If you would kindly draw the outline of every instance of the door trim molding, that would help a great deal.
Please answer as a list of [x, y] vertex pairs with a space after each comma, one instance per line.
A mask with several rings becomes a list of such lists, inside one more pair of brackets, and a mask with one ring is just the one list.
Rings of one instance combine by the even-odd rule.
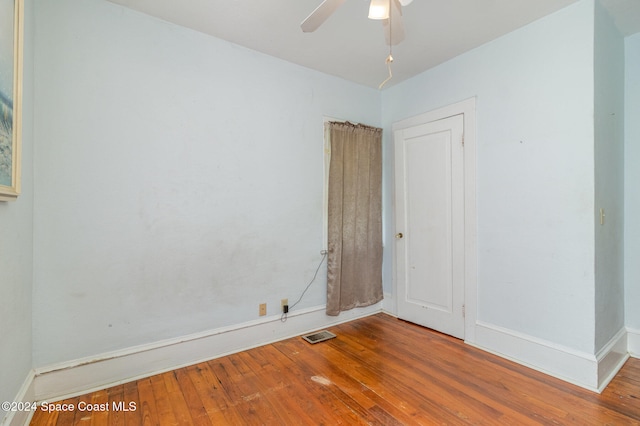
[[[464, 250], [465, 262], [464, 295], [465, 305], [465, 342], [473, 344], [476, 340], [475, 331], [477, 312], [477, 222], [476, 187], [476, 97], [468, 99], [405, 119], [392, 124], [392, 133], [400, 130], [462, 114], [464, 118], [464, 205], [465, 246]], [[397, 296], [398, 292], [398, 285], [396, 255], [396, 249], [394, 245], [393, 254], [393, 294]], [[394, 196], [394, 215], [396, 209]], [[394, 216], [393, 223], [396, 224]]]
[[627, 327], [628, 341], [628, 351], [632, 357], [640, 358], [640, 329], [636, 329]]

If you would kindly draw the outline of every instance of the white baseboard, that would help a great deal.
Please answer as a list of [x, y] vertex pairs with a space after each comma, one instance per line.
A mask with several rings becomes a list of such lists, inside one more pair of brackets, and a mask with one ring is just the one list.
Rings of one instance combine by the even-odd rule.
[[622, 367], [629, 356], [630, 345], [627, 338], [629, 333], [624, 327], [595, 355], [579, 351], [508, 329], [490, 324], [477, 321], [475, 329], [475, 341], [467, 343], [536, 370], [595, 392], [601, 393]]
[[[31, 369], [13, 402], [22, 403], [32, 403], [35, 399], [34, 381], [35, 377], [35, 372]], [[5, 426], [20, 426], [27, 425], [30, 421], [34, 413], [32, 410], [23, 410], [21, 411], [9, 411], [3, 419], [0, 419], [0, 425]]]
[[469, 344], [526, 366], [533, 369], [596, 392], [598, 391], [597, 362], [595, 355], [582, 352], [511, 330], [490, 324], [477, 321], [475, 329], [475, 341]]
[[[279, 315], [264, 319], [131, 348], [37, 369], [29, 374], [15, 401], [53, 401], [71, 397], [230, 354], [374, 314], [382, 311], [394, 315], [393, 308], [385, 303], [393, 299], [386, 296], [384, 301], [370, 307], [354, 309], [343, 313], [337, 317], [326, 316], [324, 306], [305, 309], [290, 314], [286, 322], [282, 323]], [[598, 392], [604, 388], [622, 366], [629, 356], [640, 357], [640, 330], [622, 328], [596, 356], [568, 348], [505, 328], [478, 321], [475, 328], [475, 341], [466, 343], [518, 363], [593, 391]], [[3, 419], [2, 426], [27, 424], [31, 413], [13, 412]]]
[[48, 402], [64, 399], [157, 374], [274, 342], [377, 313], [382, 311], [382, 301], [374, 305], [343, 312], [335, 317], [325, 315], [325, 306], [314, 307], [290, 313], [286, 322], [282, 322], [280, 315], [232, 326], [135, 347], [36, 369], [35, 386], [35, 400]]
[[627, 339], [628, 351], [630, 355], [635, 358], [640, 358], [640, 329], [627, 328]]
[[604, 389], [615, 376], [629, 357], [628, 348], [627, 331], [623, 326], [596, 355], [598, 369], [597, 374], [598, 378], [597, 389], [601, 393]]

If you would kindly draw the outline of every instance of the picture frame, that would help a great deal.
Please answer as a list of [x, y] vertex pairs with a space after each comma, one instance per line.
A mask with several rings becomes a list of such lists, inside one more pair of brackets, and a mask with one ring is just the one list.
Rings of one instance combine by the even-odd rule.
[[0, 201], [9, 201], [16, 200], [21, 190], [21, 141], [22, 86], [23, 38], [23, 14], [24, 0], [0, 0]]

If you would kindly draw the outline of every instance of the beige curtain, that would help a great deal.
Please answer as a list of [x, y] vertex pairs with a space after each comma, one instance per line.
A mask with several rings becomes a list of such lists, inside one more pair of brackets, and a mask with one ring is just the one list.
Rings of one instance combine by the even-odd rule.
[[382, 169], [381, 146], [382, 129], [348, 123], [330, 122], [329, 127], [331, 148], [328, 191], [328, 262], [327, 315], [336, 315], [345, 310], [374, 304], [382, 300], [382, 244], [381, 191]]

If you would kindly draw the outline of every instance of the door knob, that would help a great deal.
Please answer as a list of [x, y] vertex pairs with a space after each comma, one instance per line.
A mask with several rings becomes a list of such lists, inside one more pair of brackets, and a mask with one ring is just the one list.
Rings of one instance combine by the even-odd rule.
[[403, 238], [403, 234], [401, 233], [397, 233], [396, 236], [397, 239], [401, 239]]

